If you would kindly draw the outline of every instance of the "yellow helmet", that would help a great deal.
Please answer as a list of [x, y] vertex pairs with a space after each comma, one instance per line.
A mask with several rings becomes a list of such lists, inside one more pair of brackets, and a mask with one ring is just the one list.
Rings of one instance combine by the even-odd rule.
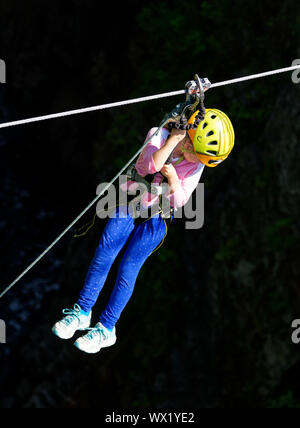
[[[187, 131], [192, 142], [197, 156], [202, 163], [209, 167], [214, 167], [223, 161], [228, 157], [234, 146], [234, 130], [231, 122], [227, 115], [221, 111], [216, 109], [206, 109], [204, 120], [198, 125], [196, 129], [191, 129]], [[188, 124], [193, 124], [199, 111], [196, 111], [191, 117], [188, 122]]]

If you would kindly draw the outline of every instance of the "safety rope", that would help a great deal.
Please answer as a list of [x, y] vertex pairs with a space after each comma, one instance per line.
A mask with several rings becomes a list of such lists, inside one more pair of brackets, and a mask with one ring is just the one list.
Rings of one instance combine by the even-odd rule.
[[[185, 94], [185, 90], [176, 91], [149, 96], [118, 102], [85, 108], [67, 111], [64, 112], [35, 117], [27, 119], [19, 120], [0, 124], [0, 129], [20, 125], [52, 119], [90, 112], [100, 110], [132, 104], [142, 102], [163, 98], [173, 96]], [[215, 83], [211, 84], [211, 88], [219, 87], [253, 79], [255, 79], [289, 71], [295, 70], [300, 68], [300, 65], [297, 65], [288, 67], [252, 75]]]
[[139, 155], [153, 137], [159, 133], [161, 129], [165, 126], [167, 121], [164, 121], [156, 131], [155, 133], [148, 138], [140, 149], [136, 153], [120, 171], [104, 188], [82, 212], [72, 222], [50, 245], [40, 256], [29, 265], [27, 269], [25, 269], [0, 295], [0, 299], [18, 282], [47, 254], [63, 237], [84, 215], [103, 195], [110, 187], [122, 174], [133, 162], [135, 158]]
[[[72, 222], [50, 245], [46, 250], [23, 271], [0, 295], [0, 299], [18, 282], [56, 245], [63, 237], [83, 216], [100, 198], [121, 175], [133, 162], [146, 146], [152, 137], [158, 134], [162, 128], [166, 125], [167, 121], [166, 119], [151, 137], [145, 141], [143, 145], [121, 170], [92, 201]], [[0, 128], [4, 128], [46, 120], [99, 110], [146, 101], [172, 96], [185, 94], [184, 90], [172, 92], [129, 100], [120, 102], [102, 105], [54, 114], [10, 122], [0, 124]], [[261, 73], [233, 79], [212, 84], [211, 88], [233, 84], [249, 80], [277, 74], [294, 70], [299, 69], [300, 65], [293, 66]]]

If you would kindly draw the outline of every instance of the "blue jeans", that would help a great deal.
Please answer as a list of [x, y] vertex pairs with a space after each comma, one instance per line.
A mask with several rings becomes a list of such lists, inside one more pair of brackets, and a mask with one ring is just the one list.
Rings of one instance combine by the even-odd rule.
[[116, 283], [113, 290], [108, 303], [100, 318], [100, 322], [109, 329], [113, 328], [119, 319], [122, 312], [132, 295], [138, 274], [142, 266], [148, 257], [160, 243], [166, 234], [166, 227], [165, 222], [158, 214], [145, 222], [138, 225], [135, 224], [134, 219], [128, 212], [128, 207], [122, 207], [117, 209], [115, 218], [110, 218], [101, 237], [100, 242], [88, 271], [84, 286], [80, 294], [80, 298], [77, 302], [84, 311], [89, 312], [95, 304], [107, 278], [110, 269], [117, 256], [128, 240], [129, 242], [119, 267]]

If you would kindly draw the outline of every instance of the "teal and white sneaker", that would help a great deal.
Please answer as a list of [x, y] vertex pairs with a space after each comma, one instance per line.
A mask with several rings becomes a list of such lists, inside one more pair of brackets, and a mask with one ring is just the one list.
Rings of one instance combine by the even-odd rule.
[[93, 354], [99, 352], [101, 348], [112, 346], [116, 341], [116, 331], [115, 326], [111, 332], [99, 322], [98, 322], [94, 328], [90, 329], [91, 331], [87, 334], [77, 339], [74, 344], [78, 349], [87, 353]]
[[59, 321], [53, 326], [52, 331], [55, 335], [62, 339], [68, 339], [72, 338], [77, 330], [84, 330], [90, 327], [92, 311], [88, 314], [82, 311], [82, 310], [78, 304], [75, 304], [73, 309], [65, 309], [62, 311], [64, 315], [66, 315], [63, 319]]

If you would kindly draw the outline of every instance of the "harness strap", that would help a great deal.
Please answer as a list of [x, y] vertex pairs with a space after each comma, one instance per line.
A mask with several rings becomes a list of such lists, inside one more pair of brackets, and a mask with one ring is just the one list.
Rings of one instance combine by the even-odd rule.
[[128, 179], [142, 184], [145, 185], [148, 192], [157, 196], [166, 193], [167, 189], [166, 186], [161, 186], [162, 183], [166, 181], [166, 180], [165, 176], [159, 185], [153, 184], [154, 179], [157, 173], [153, 174], [149, 174], [144, 177], [143, 177], [138, 173], [136, 169], [135, 164], [132, 164], [129, 168], [126, 173]]

